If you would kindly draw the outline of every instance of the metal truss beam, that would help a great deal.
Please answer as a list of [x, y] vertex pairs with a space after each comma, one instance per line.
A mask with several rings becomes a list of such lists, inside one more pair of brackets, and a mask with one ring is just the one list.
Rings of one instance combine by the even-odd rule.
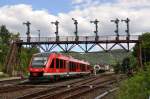
[[[116, 45], [118, 45], [123, 49], [128, 52], [130, 49], [129, 50], [129, 45], [127, 45], [127, 47], [124, 45], [120, 43], [113, 43], [113, 44], [108, 50], [108, 44], [110, 43], [101, 43], [103, 44], [99, 43], [94, 43], [91, 45], [89, 45], [86, 41], [86, 43], [81, 45], [79, 44], [67, 44], [69, 43], [65, 44], [58, 44], [60, 43], [56, 44], [38, 44], [30, 47], [38, 47], [44, 52], [52, 52], [52, 50], [53, 50], [57, 47], [59, 47], [62, 51], [67, 52], [68, 52], [72, 51], [77, 45], [78, 49], [80, 49], [84, 52], [88, 53], [89, 52], [93, 49], [94, 49], [95, 46], [98, 46], [100, 48], [99, 51], [103, 51], [108, 52], [112, 50]], [[102, 44], [105, 46], [104, 48], [102, 45]]]

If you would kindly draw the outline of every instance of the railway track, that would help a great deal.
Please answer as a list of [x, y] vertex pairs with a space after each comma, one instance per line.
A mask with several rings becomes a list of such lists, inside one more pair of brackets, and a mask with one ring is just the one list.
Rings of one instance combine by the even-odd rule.
[[102, 88], [105, 86], [103, 85], [109, 84], [115, 82], [113, 81], [108, 81], [110, 80], [102, 82], [98, 85], [89, 85], [91, 86], [86, 85], [78, 86], [63, 90], [61, 90], [56, 92], [56, 91], [50, 94], [43, 95], [39, 97], [35, 98], [38, 99], [63, 99], [61, 98], [65, 99], [69, 99], [76, 98], [76, 97], [88, 92], [89, 92], [98, 88]]
[[[38, 92], [27, 94], [23, 96], [19, 97], [16, 98], [19, 99], [40, 99], [45, 98], [43, 99], [47, 98], [46, 99], [48, 98], [49, 99], [53, 98], [51, 99], [56, 99], [53, 97], [55, 97], [59, 98], [56, 96], [60, 95], [60, 96], [65, 93], [71, 92], [72, 90], [76, 91], [74, 90], [78, 90], [79, 93], [82, 88], [91, 89], [88, 87], [92, 86], [93, 87], [94, 85], [94, 88], [97, 88], [96, 85], [97, 87], [97, 84], [104, 82], [106, 83], [106, 81], [105, 81], [107, 77], [107, 80], [111, 79], [108, 77], [111, 75], [102, 75], [100, 76], [92, 77], [87, 79], [83, 79], [79, 81], [75, 81], [71, 83], [63, 84], [65, 85], [55, 86], [51, 86], [51, 87], [44, 90], [42, 90]], [[101, 81], [97, 81], [98, 79], [102, 79], [103, 78], [105, 80]]]
[[25, 79], [15, 79], [5, 80], [1, 80], [0, 82], [0, 86], [5, 86], [16, 85], [24, 82], [27, 81], [27, 78], [23, 78]]
[[0, 81], [0, 93], [5, 93], [19, 90], [23, 89], [25, 88], [21, 86], [17, 86], [17, 85], [22, 84], [26, 82], [28, 82], [27, 78], [23, 78], [25, 79], [18, 79], [4, 80]]
[[[41, 83], [35, 83], [31, 83], [27, 81], [28, 82], [22, 82], [24, 83], [20, 82], [13, 84], [7, 84], [7, 86], [5, 85], [6, 86], [1, 86], [0, 89], [0, 93], [7, 93], [16, 91], [28, 89], [33, 88], [37, 87], [35, 88], [40, 87], [47, 87], [60, 86], [58, 83], [61, 83], [59, 82], [56, 82], [57, 84], [53, 83], [55, 84], [51, 83], [50, 84], [52, 85], [49, 85], [49, 83], [50, 82], [46, 83], [45, 82], [44, 85], [41, 85], [42, 84], [44, 83]], [[72, 81], [77, 82], [81, 80], [79, 79], [77, 79]], [[87, 78], [85, 79], [90, 79], [88, 78]], [[62, 83], [64, 82], [62, 81], [61, 84]], [[14, 79], [13, 81], [15, 81]], [[63, 81], [65, 82], [67, 81]], [[40, 84], [39, 86], [38, 84], [39, 84]], [[47, 86], [46, 84], [47, 84], [48, 84]], [[62, 84], [61, 85], [62, 86]]]
[[[44, 84], [25, 84], [25, 83], [17, 85], [11, 86], [0, 87], [0, 99], [52, 99], [61, 99], [62, 97], [67, 99], [70, 98], [74, 98], [74, 97], [83, 95], [89, 92], [89, 94], [92, 90], [101, 89], [105, 89], [109, 86], [106, 86], [112, 83], [115, 83], [116, 80], [114, 80], [115, 75], [113, 74], [100, 74], [102, 75], [92, 76], [81, 78], [73, 79], [65, 81], [61, 81]], [[112, 80], [113, 77], [113, 82]], [[69, 94], [69, 98], [68, 96]]]

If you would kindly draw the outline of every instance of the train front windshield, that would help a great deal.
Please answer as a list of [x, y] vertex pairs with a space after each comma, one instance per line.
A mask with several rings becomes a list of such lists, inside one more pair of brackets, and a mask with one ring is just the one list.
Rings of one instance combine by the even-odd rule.
[[45, 67], [45, 66], [47, 62], [48, 57], [44, 57], [34, 56], [32, 60], [32, 62], [31, 66], [34, 68], [41, 68]]

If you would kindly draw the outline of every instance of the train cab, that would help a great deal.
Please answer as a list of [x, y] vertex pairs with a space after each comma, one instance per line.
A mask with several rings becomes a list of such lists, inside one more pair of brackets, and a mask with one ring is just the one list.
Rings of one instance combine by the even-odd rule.
[[28, 78], [32, 79], [35, 78], [36, 79], [40, 77], [43, 77], [44, 69], [46, 66], [48, 60], [49, 54], [47, 53], [48, 54], [44, 53], [37, 53], [39, 54], [34, 54], [32, 57], [29, 67], [30, 77]]

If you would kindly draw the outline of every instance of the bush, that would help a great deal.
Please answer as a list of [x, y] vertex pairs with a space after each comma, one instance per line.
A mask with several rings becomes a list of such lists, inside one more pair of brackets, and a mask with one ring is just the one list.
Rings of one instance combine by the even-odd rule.
[[141, 71], [135, 75], [136, 76], [130, 78], [127, 80], [126, 80], [121, 83], [120, 88], [118, 91], [116, 98], [119, 99], [148, 99], [148, 98], [150, 95], [150, 65], [148, 65], [145, 71]]

